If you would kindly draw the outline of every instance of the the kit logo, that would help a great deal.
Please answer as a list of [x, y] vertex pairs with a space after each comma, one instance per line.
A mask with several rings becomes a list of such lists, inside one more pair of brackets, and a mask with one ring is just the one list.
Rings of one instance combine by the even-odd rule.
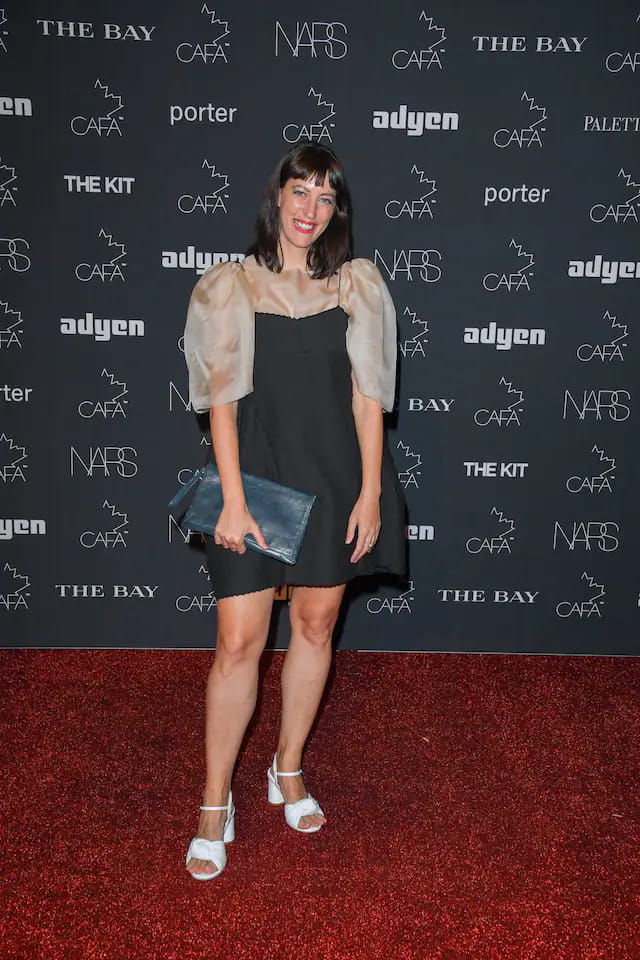
[[0, 580], [0, 607], [7, 611], [20, 610], [28, 610], [30, 593], [29, 589], [30, 583], [28, 576], [20, 574], [16, 568], [5, 562], [2, 567], [2, 576]]
[[135, 448], [128, 446], [90, 446], [87, 453], [81, 454], [74, 446], [70, 446], [70, 476], [82, 475], [80, 471], [84, 471], [84, 475], [91, 478], [96, 474], [103, 477], [117, 476], [121, 478], [132, 478], [138, 473], [137, 452]]
[[374, 110], [372, 114], [372, 125], [374, 129], [405, 131], [407, 136], [422, 136], [425, 132], [440, 131], [457, 131], [459, 127], [459, 116], [458, 112], [424, 111], [410, 110], [407, 105], [403, 104], [393, 111], [379, 110]]
[[335, 110], [334, 103], [327, 101], [321, 92], [317, 92], [312, 85], [307, 92], [307, 97], [313, 101], [318, 111], [312, 119], [305, 123], [289, 123], [284, 126], [282, 132], [283, 139], [288, 143], [296, 143], [302, 138], [322, 142], [333, 143], [333, 133], [335, 126]]
[[496, 350], [509, 350], [514, 346], [528, 345], [533, 346], [543, 346], [546, 341], [546, 331], [542, 328], [521, 328], [499, 327], [492, 321], [485, 327], [468, 327], [464, 328], [463, 342], [469, 344], [482, 344], [494, 346]]
[[21, 312], [12, 309], [7, 301], [0, 300], [0, 351], [4, 348], [8, 349], [12, 347], [22, 348], [23, 322]]
[[589, 217], [592, 222], [599, 223], [610, 221], [617, 223], [625, 223], [629, 221], [638, 223], [638, 208], [640, 204], [640, 183], [634, 181], [631, 176], [625, 172], [624, 168], [620, 168], [617, 177], [622, 179], [627, 189], [631, 194], [625, 201], [613, 204], [596, 203], [590, 208]]
[[409, 317], [411, 322], [411, 327], [410, 331], [415, 334], [411, 337], [400, 341], [400, 350], [404, 358], [412, 358], [416, 356], [426, 357], [426, 346], [429, 340], [428, 335], [429, 325], [428, 321], [419, 318], [416, 311], [411, 311], [409, 307], [406, 307], [403, 313], [403, 317]]
[[12, 540], [14, 536], [33, 535], [46, 535], [46, 521], [43, 519], [28, 519], [0, 518], [0, 540]]
[[108, 518], [107, 522], [108, 528], [100, 531], [93, 531], [87, 530], [82, 532], [79, 537], [80, 544], [87, 549], [92, 549], [97, 546], [101, 546], [105, 548], [127, 547], [128, 525], [128, 514], [117, 511], [115, 506], [105, 499], [102, 504], [103, 509], [107, 511]]
[[75, 269], [75, 274], [78, 280], [85, 282], [97, 278], [103, 282], [111, 282], [115, 280], [125, 281], [126, 259], [126, 250], [124, 245], [115, 241], [113, 235], [100, 228], [97, 235], [105, 242], [108, 254], [112, 255], [110, 260], [97, 263], [80, 262]]
[[524, 90], [519, 100], [526, 105], [528, 125], [510, 128], [503, 127], [496, 130], [493, 135], [493, 141], [496, 147], [505, 148], [515, 145], [519, 149], [536, 147], [543, 148], [543, 135], [546, 131], [544, 124], [547, 118], [546, 108], [537, 105], [533, 97], [529, 97]]
[[412, 487], [418, 489], [421, 472], [420, 468], [422, 464], [422, 460], [421, 455], [410, 450], [409, 446], [398, 440], [396, 448], [399, 452], [398, 458], [402, 469], [398, 471], [398, 478], [400, 482], [405, 489]]
[[425, 41], [420, 47], [409, 50], [403, 48], [395, 50], [391, 57], [392, 65], [398, 70], [404, 70], [414, 67], [420, 71], [432, 69], [432, 67], [443, 70], [442, 56], [445, 52], [444, 44], [446, 39], [445, 29], [435, 23], [433, 17], [428, 16], [423, 9], [418, 16], [418, 23]]
[[507, 406], [492, 409], [480, 408], [474, 412], [474, 422], [481, 427], [485, 427], [491, 424], [501, 427], [508, 426], [521, 426], [521, 415], [524, 409], [524, 393], [513, 386], [512, 382], [501, 376], [498, 385], [506, 388], [507, 398], [513, 397], [512, 402]]
[[324, 21], [296, 21], [295, 25], [287, 26], [283, 25], [281, 21], [275, 20], [275, 56], [282, 54], [298, 58], [303, 54], [313, 59], [318, 59], [321, 55], [331, 60], [341, 60], [348, 54], [347, 33], [347, 27], [343, 22], [337, 21], [328, 22]]
[[553, 536], [553, 551], [565, 546], [569, 551], [573, 551], [577, 548], [584, 549], [587, 553], [597, 549], [601, 552], [613, 552], [617, 550], [619, 545], [619, 523], [611, 521], [585, 520], [587, 521], [574, 521], [563, 526], [559, 521], [554, 521]]
[[[624, 70], [635, 74], [636, 70], [640, 72], [640, 50], [632, 52], [628, 51], [614, 51], [609, 53], [605, 59], [605, 66], [607, 71], [613, 73], [618, 73]], [[640, 13], [635, 18], [636, 30], [640, 24]]]
[[569, 37], [561, 36], [557, 37], [537, 36], [533, 39], [532, 46], [528, 48], [526, 36], [485, 36], [475, 35], [472, 39], [476, 52], [495, 53], [508, 53], [525, 52], [530, 48], [536, 53], [562, 53], [566, 54], [581, 53], [588, 38]]
[[18, 444], [4, 432], [0, 434], [0, 481], [7, 483], [12, 483], [18, 481], [26, 482], [27, 478], [26, 473], [28, 467], [27, 454], [26, 448]]
[[367, 601], [366, 608], [369, 613], [375, 615], [383, 612], [393, 614], [404, 612], [409, 614], [412, 613], [411, 603], [414, 601], [414, 580], [409, 580], [406, 584], [406, 588], [398, 594], [388, 597], [378, 596], [372, 597]]
[[569, 477], [566, 482], [566, 488], [568, 492], [574, 494], [587, 492], [593, 494], [604, 492], [612, 493], [615, 479], [616, 462], [614, 458], [607, 457], [605, 451], [594, 444], [590, 451], [597, 459], [597, 465], [600, 469], [598, 473], [593, 473], [587, 476], [580, 476], [574, 475]]
[[516, 252], [517, 257], [521, 262], [519, 268], [508, 273], [488, 273], [484, 276], [482, 281], [484, 289], [490, 292], [505, 291], [509, 293], [524, 290], [530, 291], [533, 274], [532, 268], [535, 262], [533, 254], [525, 251], [520, 243], [512, 238], [509, 242], [508, 247]]
[[390, 281], [401, 279], [411, 282], [421, 280], [426, 283], [437, 282], [442, 277], [442, 269], [440, 265], [442, 258], [441, 252], [436, 249], [394, 249], [390, 255], [384, 255], [376, 248], [374, 252], [374, 263], [380, 270], [385, 272]]
[[629, 391], [622, 389], [586, 389], [580, 394], [575, 395], [566, 389], [564, 393], [563, 408], [563, 420], [567, 420], [570, 413], [577, 415], [579, 420], [592, 419], [599, 421], [608, 419], [615, 422], [621, 422], [629, 420], [631, 395]]
[[581, 343], [576, 350], [576, 356], [583, 362], [588, 362], [596, 358], [604, 363], [616, 360], [625, 360], [623, 351], [628, 346], [627, 341], [628, 333], [627, 324], [617, 323], [617, 317], [610, 314], [606, 309], [602, 319], [609, 322], [612, 336], [608, 342], [594, 344], [590, 343]]
[[521, 479], [525, 477], [529, 464], [528, 462], [494, 462], [464, 461], [463, 464], [465, 471], [465, 475], [470, 478], [495, 478]]
[[574, 616], [581, 620], [593, 618], [602, 619], [602, 609], [605, 603], [605, 588], [603, 584], [596, 582], [595, 578], [585, 571], [580, 579], [585, 582], [585, 587], [589, 597], [585, 599], [560, 601], [555, 608], [557, 616], [563, 618]]
[[3, 208], [7, 205], [14, 207], [16, 206], [16, 196], [18, 189], [15, 167], [5, 164], [0, 156], [0, 208]]
[[15, 237], [11, 238], [0, 238], [0, 272], [4, 269], [8, 269], [14, 272], [26, 272], [31, 266], [31, 260], [28, 252], [30, 248], [29, 241], [24, 238]]
[[600, 254], [596, 254], [593, 259], [587, 261], [577, 260], [569, 260], [568, 265], [568, 276], [572, 278], [592, 278], [599, 279], [601, 284], [614, 284], [620, 279], [640, 279], [640, 261], [623, 261], [607, 260]]
[[120, 319], [97, 318], [92, 312], [86, 312], [84, 316], [79, 318], [60, 318], [60, 334], [91, 336], [98, 342], [108, 342], [113, 337], [144, 337], [145, 329], [144, 321], [138, 318]]
[[466, 550], [471, 554], [476, 555], [484, 551], [490, 555], [499, 554], [503, 552], [511, 553], [511, 547], [514, 540], [515, 523], [513, 519], [505, 517], [501, 510], [494, 506], [490, 509], [490, 516], [497, 518], [498, 532], [488, 537], [471, 537], [466, 542]]
[[63, 176], [66, 186], [67, 192], [76, 193], [108, 194], [123, 195], [132, 195], [136, 177], [119, 176], [67, 174]]
[[163, 250], [161, 254], [162, 259], [161, 264], [164, 269], [184, 269], [193, 270], [197, 274], [201, 275], [212, 266], [222, 262], [241, 262], [245, 259], [243, 253], [210, 252], [197, 251], [193, 245], [188, 245], [186, 251]]
[[416, 190], [422, 195], [409, 199], [391, 199], [385, 205], [385, 214], [388, 218], [396, 220], [401, 217], [405, 216], [412, 220], [420, 220], [425, 216], [433, 220], [434, 212], [433, 208], [437, 201], [436, 195], [437, 189], [435, 180], [431, 179], [420, 169], [414, 164], [409, 172], [417, 178], [417, 185]]
[[[177, 610], [182, 613], [189, 612], [195, 610], [201, 613], [208, 612], [218, 604], [213, 590], [210, 589], [206, 592], [202, 591], [192, 595], [183, 594], [176, 597], [175, 604]], [[211, 587], [206, 564], [199, 564], [198, 573], [204, 576], [206, 581], [206, 586]]]
[[112, 135], [123, 136], [121, 125], [125, 119], [124, 114], [123, 102], [121, 96], [111, 93], [107, 85], [97, 78], [94, 84], [94, 90], [98, 90], [99, 104], [95, 112], [88, 116], [80, 115], [73, 117], [70, 123], [71, 131], [78, 136], [85, 136], [93, 132], [100, 137], [108, 137]]
[[184, 194], [177, 198], [177, 209], [184, 214], [202, 213], [209, 214], [218, 212], [227, 213], [227, 202], [229, 198], [229, 180], [227, 175], [223, 173], [206, 159], [204, 159], [200, 168], [205, 171], [205, 175], [210, 181], [210, 186], [204, 194]]
[[126, 418], [126, 410], [128, 389], [125, 381], [117, 381], [114, 374], [103, 368], [100, 376], [105, 379], [105, 387], [111, 395], [105, 399], [95, 400], [83, 400], [78, 405], [78, 413], [84, 419], [90, 419], [98, 415], [111, 420], [118, 416]]
[[176, 48], [176, 58], [183, 63], [191, 63], [195, 61], [204, 64], [213, 64], [217, 62], [228, 63], [228, 55], [231, 44], [229, 39], [230, 33], [228, 21], [221, 20], [216, 15], [216, 11], [208, 6], [205, 1], [199, 12], [204, 16], [208, 26], [208, 32], [207, 39], [203, 42], [195, 42], [186, 41], [180, 42]]
[[126, 24], [106, 23], [97, 26], [98, 33], [96, 33], [93, 22], [84, 22], [37, 19], [36, 23], [41, 27], [41, 32], [44, 37], [82, 39], [94, 39], [98, 36], [106, 40], [119, 40], [150, 41], [156, 26], [151, 26]]

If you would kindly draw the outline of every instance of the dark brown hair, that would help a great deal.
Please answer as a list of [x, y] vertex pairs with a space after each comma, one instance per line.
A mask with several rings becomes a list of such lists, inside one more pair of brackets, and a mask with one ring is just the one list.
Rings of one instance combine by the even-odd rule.
[[311, 140], [299, 142], [282, 157], [269, 180], [256, 221], [256, 239], [247, 251], [247, 255], [253, 254], [257, 261], [277, 273], [283, 269], [279, 253], [280, 217], [278, 202], [280, 189], [291, 179], [314, 180], [315, 186], [321, 186], [327, 174], [330, 186], [335, 190], [335, 210], [325, 230], [309, 248], [307, 255], [307, 266], [313, 278], [327, 278], [336, 273], [343, 263], [352, 258], [351, 215], [351, 197], [342, 165], [332, 149]]

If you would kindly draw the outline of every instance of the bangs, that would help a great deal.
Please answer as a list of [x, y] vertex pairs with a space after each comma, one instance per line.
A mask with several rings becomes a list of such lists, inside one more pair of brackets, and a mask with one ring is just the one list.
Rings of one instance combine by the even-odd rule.
[[283, 165], [280, 176], [280, 186], [284, 186], [288, 179], [299, 179], [307, 182], [313, 180], [315, 186], [322, 186], [328, 173], [329, 184], [334, 190], [339, 191], [343, 188], [343, 179], [339, 163], [326, 148], [312, 144], [305, 144], [296, 149], [288, 162]]

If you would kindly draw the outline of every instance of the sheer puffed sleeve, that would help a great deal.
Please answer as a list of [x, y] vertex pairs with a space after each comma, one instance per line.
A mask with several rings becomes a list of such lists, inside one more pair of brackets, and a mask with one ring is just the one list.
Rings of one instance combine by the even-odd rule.
[[385, 412], [391, 412], [394, 405], [397, 351], [397, 332], [395, 308], [388, 289], [378, 269], [370, 260], [359, 258], [343, 264], [340, 281], [340, 304], [348, 315], [346, 347], [359, 391], [379, 402]]
[[254, 313], [250, 290], [241, 264], [229, 261], [218, 264], [208, 269], [197, 282], [190, 297], [184, 334], [184, 352], [189, 374], [189, 396], [192, 407], [198, 413], [207, 412], [211, 406], [228, 403], [239, 399], [253, 391], [254, 334]]

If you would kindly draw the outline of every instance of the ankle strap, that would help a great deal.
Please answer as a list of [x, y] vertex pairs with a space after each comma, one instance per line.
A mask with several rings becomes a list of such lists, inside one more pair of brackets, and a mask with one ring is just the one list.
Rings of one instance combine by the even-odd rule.
[[292, 772], [282, 772], [278, 770], [277, 773], [278, 776], [295, 776], [303, 773], [301, 768], [300, 770]]
[[202, 806], [201, 804], [200, 809], [203, 810], [226, 810], [228, 809], [227, 805], [221, 806]]

